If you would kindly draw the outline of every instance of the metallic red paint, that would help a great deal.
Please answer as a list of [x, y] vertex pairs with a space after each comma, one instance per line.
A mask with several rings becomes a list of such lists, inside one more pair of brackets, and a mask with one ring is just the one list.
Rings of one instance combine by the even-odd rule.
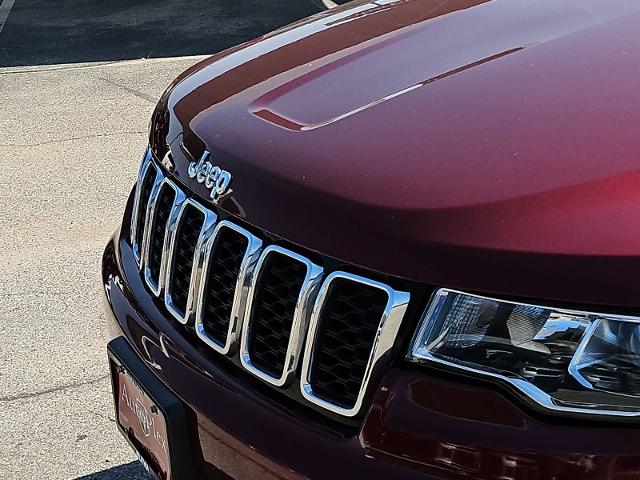
[[397, 369], [388, 372], [361, 433], [363, 444], [376, 459], [440, 471], [448, 479], [454, 472], [464, 478], [499, 479], [599, 479], [640, 478], [640, 451], [631, 445], [637, 435], [637, 429], [613, 428], [609, 426], [579, 425], [560, 425], [538, 420], [524, 413], [498, 392]]
[[189, 341], [184, 332], [150, 296], [134, 263], [128, 237], [129, 204], [123, 227], [108, 245], [103, 260], [103, 279], [108, 326], [111, 338], [124, 336], [157, 377], [185, 402], [194, 468], [199, 478], [216, 479], [233, 478], [241, 480], [301, 479], [332, 480], [345, 478], [446, 480], [457, 479], [498, 480], [567, 480], [640, 479], [640, 447], [635, 440], [640, 434], [640, 427], [581, 422], [567, 422], [535, 416], [521, 408], [514, 398], [489, 385], [464, 383], [456, 379], [446, 379], [432, 371], [413, 369], [401, 365], [386, 371], [361, 426], [352, 434], [343, 434], [318, 421], [305, 408], [291, 409], [275, 393], [257, 389], [246, 375], [236, 376], [224, 368], [220, 358], [200, 343]]
[[[218, 164], [234, 174], [234, 195], [221, 206], [251, 223], [311, 249], [390, 274], [442, 286], [550, 300], [622, 306], [640, 306], [637, 284], [640, 280], [640, 222], [637, 215], [640, 142], [640, 83], [636, 77], [640, 60], [640, 4], [634, 0], [530, 1], [526, 0], [458, 1], [413, 0], [390, 2], [358, 2], [319, 15], [251, 43], [216, 56], [186, 72], [163, 98], [170, 112], [169, 141], [182, 133], [186, 147], [196, 156], [207, 146]], [[205, 197], [204, 188], [191, 184], [185, 173], [187, 160], [178, 152], [175, 175]]]
[[[185, 72], [165, 93], [154, 116], [174, 153], [173, 177], [206, 200], [207, 188], [187, 178], [188, 154], [177, 146], [180, 141], [195, 158], [207, 147], [218, 165], [233, 173], [232, 193], [220, 207], [267, 232], [350, 263], [427, 284], [505, 295], [632, 309], [640, 305], [640, 225], [636, 204], [640, 199], [640, 135], [636, 134], [640, 119], [640, 3], [634, 0], [449, 0], [375, 1], [342, 6], [215, 56]], [[381, 478], [568, 479], [640, 478], [639, 427], [551, 419], [535, 415], [502, 390], [480, 383], [457, 382], [430, 371], [410, 369], [400, 362], [384, 376], [362, 424], [350, 435], [331, 430], [301, 405], [293, 412], [275, 392], [257, 389], [245, 376], [234, 376], [213, 360], [205, 346], [189, 340], [152, 299], [143, 285], [126, 241], [131, 204], [122, 227], [104, 255], [103, 274], [112, 337], [124, 335], [153, 371], [187, 405], [197, 470], [206, 478]]]

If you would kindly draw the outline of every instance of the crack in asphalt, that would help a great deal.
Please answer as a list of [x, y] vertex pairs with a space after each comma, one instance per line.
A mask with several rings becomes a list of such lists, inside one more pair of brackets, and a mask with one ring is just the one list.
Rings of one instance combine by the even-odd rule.
[[48, 394], [88, 385], [92, 385], [108, 379], [110, 375], [106, 374], [97, 378], [83, 382], [78, 382], [62, 385], [41, 391], [37, 392], [27, 393], [10, 396], [0, 397], [0, 402], [5, 403], [12, 402], [18, 400], [30, 399], [36, 397]]
[[157, 99], [151, 96], [132, 88], [126, 86], [119, 83], [106, 78], [100, 77], [96, 77], [99, 79], [110, 85], [121, 89], [137, 97], [149, 102], [154, 105], [157, 103]]
[[54, 296], [54, 297], [72, 294], [76, 293], [72, 291], [30, 291], [32, 292], [26, 291], [28, 292], [4, 292], [0, 293], [0, 298], [5, 297], [18, 297], [41, 296]]
[[67, 142], [79, 140], [91, 139], [93, 138], [110, 137], [122, 135], [144, 134], [147, 132], [141, 131], [124, 131], [122, 132], [115, 132], [100, 134], [94, 134], [82, 136], [51, 140], [37, 143], [29, 144], [4, 144], [0, 143], [0, 147], [27, 148]]

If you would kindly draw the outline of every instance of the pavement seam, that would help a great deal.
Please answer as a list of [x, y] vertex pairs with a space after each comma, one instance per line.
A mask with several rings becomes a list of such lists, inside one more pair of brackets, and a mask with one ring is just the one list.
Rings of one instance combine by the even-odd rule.
[[107, 374], [100, 377], [84, 382], [79, 382], [62, 385], [38, 392], [21, 394], [10, 396], [0, 397], [0, 402], [5, 403], [11, 402], [19, 400], [29, 399], [48, 394], [88, 385], [92, 385], [103, 381], [111, 376]]
[[89, 139], [94, 138], [109, 137], [121, 135], [143, 134], [147, 132], [141, 131], [125, 131], [121, 132], [115, 132], [99, 134], [94, 134], [82, 136], [66, 138], [64, 139], [57, 139], [31, 144], [4, 144], [0, 143], [0, 147], [26, 148], [42, 146], [52, 144], [69, 142], [72, 141]]

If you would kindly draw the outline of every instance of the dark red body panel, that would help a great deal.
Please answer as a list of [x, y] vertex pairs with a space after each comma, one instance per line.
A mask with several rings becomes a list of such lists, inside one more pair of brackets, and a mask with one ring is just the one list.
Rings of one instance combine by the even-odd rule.
[[[378, 4], [360, 2], [315, 17], [240, 48], [217, 55], [185, 73], [166, 94], [162, 102], [169, 109], [169, 142], [183, 133], [185, 146], [197, 157], [206, 144], [216, 162], [234, 175], [233, 194], [221, 206], [260, 228], [333, 257], [393, 275], [441, 286], [539, 299], [622, 306], [640, 306], [640, 221], [636, 211], [639, 198], [640, 50], [640, 4], [634, 0], [530, 1], [521, 0], [463, 1], [410, 0]], [[177, 152], [175, 175], [200, 194], [208, 194], [202, 185], [192, 185], [185, 173], [187, 160]]]
[[513, 398], [489, 385], [474, 385], [454, 379], [444, 379], [432, 372], [413, 370], [402, 364], [389, 370], [378, 387], [373, 402], [359, 430], [346, 436], [314, 420], [304, 408], [290, 409], [277, 397], [254, 388], [246, 375], [234, 376], [221, 367], [220, 358], [198, 342], [191, 342], [178, 327], [151, 298], [138, 273], [124, 227], [107, 247], [103, 262], [103, 278], [106, 294], [107, 321], [111, 337], [124, 336], [150, 368], [187, 406], [195, 471], [204, 478], [215, 479], [232, 477], [240, 480], [271, 479], [345, 479], [350, 478], [387, 479], [509, 479], [518, 480], [631, 479], [640, 478], [640, 427], [581, 422], [560, 423], [557, 418], [540, 418], [523, 410]]

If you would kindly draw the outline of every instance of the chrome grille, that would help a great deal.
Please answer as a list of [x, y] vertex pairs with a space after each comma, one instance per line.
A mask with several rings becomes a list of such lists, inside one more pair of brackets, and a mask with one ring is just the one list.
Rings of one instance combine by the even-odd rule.
[[215, 214], [192, 199], [186, 199], [182, 205], [177, 217], [175, 231], [171, 234], [170, 247], [166, 261], [166, 279], [165, 304], [171, 314], [182, 323], [189, 323], [194, 313], [195, 300], [200, 282], [203, 259], [203, 245], [210, 234], [217, 218]]
[[204, 277], [200, 284], [195, 325], [198, 336], [216, 351], [223, 354], [234, 353], [249, 291], [251, 275], [258, 254], [262, 246], [262, 241], [244, 229], [230, 222], [222, 220], [218, 223], [213, 234], [204, 245], [204, 263], [203, 267]]
[[248, 331], [247, 349], [253, 365], [276, 378], [280, 376], [285, 366], [287, 352], [297, 301], [302, 288], [306, 273], [306, 265], [285, 255], [273, 253], [268, 258], [262, 267], [255, 291], [251, 316], [251, 327]]
[[[346, 272], [337, 271], [330, 274], [323, 282], [314, 307], [310, 323], [303, 361], [301, 389], [303, 396], [311, 402], [344, 416], [356, 416], [363, 403], [369, 381], [376, 375], [385, 364], [395, 340], [410, 299], [409, 293], [397, 291], [385, 284]], [[349, 345], [353, 351], [346, 351]]]
[[318, 327], [316, 353], [311, 364], [309, 379], [312, 387], [318, 397], [346, 408], [351, 408], [356, 402], [374, 342], [377, 330], [388, 300], [388, 295], [384, 290], [343, 278], [334, 281], [328, 294], [323, 310], [322, 320]]
[[248, 246], [248, 239], [229, 228], [221, 230], [213, 245], [208, 268], [206, 274], [207, 283], [203, 299], [203, 328], [208, 337], [221, 346], [226, 345], [236, 286], [242, 263], [243, 258]]
[[203, 226], [205, 217], [204, 213], [188, 203], [183, 210], [179, 220], [173, 249], [172, 270], [171, 278], [167, 286], [168, 289], [171, 293], [174, 307], [181, 317], [185, 315], [191, 282], [192, 271], [194, 263], [194, 256], [197, 243], [199, 237]]
[[135, 233], [133, 238], [134, 254], [139, 264], [141, 261], [141, 256], [140, 252], [143, 241], [143, 236], [149, 199], [157, 177], [157, 171], [155, 167], [149, 163], [147, 168], [142, 173], [140, 182], [141, 184], [141, 193], [139, 199], [138, 204], [134, 206], [135, 210], [134, 218], [135, 224], [135, 228], [131, 228]]
[[[252, 253], [251, 245], [254, 237], [248, 232], [228, 222], [223, 221], [219, 223], [206, 249], [205, 258], [203, 289], [200, 296], [202, 302], [198, 309], [200, 316], [196, 321], [199, 336], [221, 353], [228, 353], [235, 338], [239, 310], [243, 307], [241, 295], [243, 286], [238, 284], [242, 279], [247, 260]], [[253, 250], [254, 254], [257, 248], [254, 240]]]
[[345, 272], [335, 271], [326, 276], [324, 270], [304, 256], [278, 245], [263, 246], [261, 239], [227, 219], [218, 223], [216, 213], [190, 198], [164, 175], [148, 154], [144, 159], [135, 199], [131, 230], [132, 245], [142, 253], [140, 265], [151, 292], [164, 299], [167, 310], [181, 323], [194, 326], [198, 337], [217, 352], [229, 356], [239, 350], [239, 360], [244, 368], [262, 380], [278, 387], [287, 388], [299, 381], [303, 398], [339, 415], [354, 416], [360, 411], [370, 380], [385, 364], [409, 302], [409, 294], [396, 291], [384, 284]]
[[170, 215], [175, 201], [176, 193], [166, 180], [161, 186], [158, 196], [151, 210], [151, 225], [148, 242], [146, 263], [148, 271], [148, 280], [152, 285], [153, 288], [157, 290], [159, 283], [163, 253], [165, 247], [166, 231]]
[[264, 250], [258, 263], [246, 312], [247, 318], [244, 326], [241, 344], [241, 360], [245, 368], [264, 380], [278, 386], [283, 386], [289, 383], [294, 373], [301, 351], [313, 300], [322, 274], [322, 269], [306, 258], [282, 247], [271, 245]]

